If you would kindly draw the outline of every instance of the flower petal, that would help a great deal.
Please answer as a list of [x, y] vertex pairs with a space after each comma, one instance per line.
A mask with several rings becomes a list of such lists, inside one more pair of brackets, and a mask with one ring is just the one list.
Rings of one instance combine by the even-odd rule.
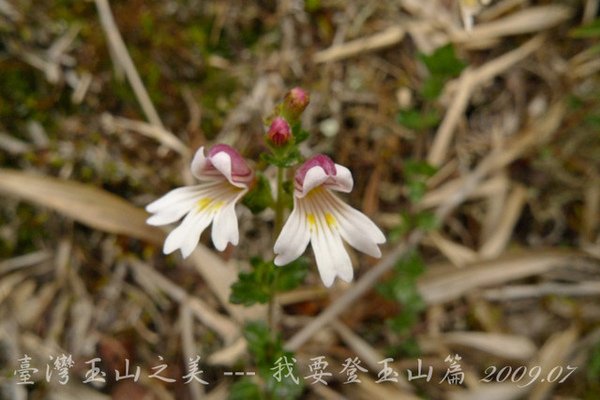
[[292, 212], [288, 218], [277, 239], [274, 247], [274, 251], [277, 256], [274, 261], [275, 265], [282, 266], [287, 264], [296, 259], [305, 251], [310, 239], [310, 232], [308, 226], [307, 217], [302, 206], [301, 200], [296, 200], [294, 208]]
[[311, 242], [320, 274], [325, 286], [330, 287], [336, 275], [349, 283], [353, 277], [353, 271], [351, 261], [340, 236], [336, 229], [337, 222], [333, 217], [326, 209], [322, 208], [322, 203], [312, 199], [307, 201], [307, 211], [313, 216], [311, 219]]
[[297, 188], [296, 196], [300, 198], [305, 197], [311, 190], [320, 186], [324, 183], [329, 179], [329, 175], [327, 175], [325, 171], [322, 167], [318, 166], [314, 166], [307, 171], [304, 178], [303, 184], [301, 188]]
[[364, 214], [348, 205], [331, 192], [326, 192], [321, 198], [327, 204], [323, 207], [334, 210], [335, 216], [339, 224], [339, 230], [341, 235], [352, 247], [373, 257], [381, 257], [381, 252], [377, 244], [385, 243], [386, 239], [384, 235], [378, 227]]
[[198, 244], [200, 237], [202, 233], [208, 226], [212, 222], [214, 217], [214, 213], [208, 212], [197, 212], [193, 219], [193, 221], [188, 228], [187, 234], [183, 240], [180, 246], [183, 258], [187, 258], [191, 254]]
[[198, 214], [194, 212], [189, 212], [178, 227], [171, 231], [167, 237], [164, 244], [163, 249], [163, 254], [169, 254], [173, 252], [177, 249], [181, 247], [195, 221], [195, 218]]
[[336, 171], [336, 175], [330, 178], [326, 185], [330, 189], [346, 193], [348, 193], [352, 190], [353, 186], [353, 180], [352, 175], [349, 169], [339, 164], [335, 164]]
[[202, 145], [196, 152], [192, 161], [190, 169], [192, 173], [197, 179], [202, 180], [206, 179], [204, 172], [207, 168], [208, 164], [208, 160], [204, 154], [204, 148]]
[[197, 199], [191, 199], [186, 204], [182, 203], [182, 207], [170, 209], [153, 215], [147, 219], [146, 223], [155, 226], [159, 226], [169, 224], [177, 221], [190, 211]]
[[145, 209], [149, 212], [153, 213], [157, 213], [175, 206], [178, 208], [179, 203], [187, 201], [196, 197], [206, 188], [204, 185], [198, 185], [194, 186], [188, 186], [182, 187], [172, 190], [163, 196], [151, 203], [147, 205]]
[[353, 271], [350, 259], [343, 245], [341, 238], [336, 234], [330, 230], [326, 229], [320, 229], [311, 236], [311, 243], [319, 272], [325, 286], [330, 287], [333, 283], [335, 276], [338, 276], [349, 283], [353, 279]]
[[214, 245], [217, 250], [222, 251], [227, 247], [227, 243], [231, 243], [233, 245], [237, 245], [239, 240], [238, 222], [235, 210], [235, 201], [232, 202], [223, 206], [220, 210], [216, 212], [212, 228], [212, 240]]
[[239, 184], [233, 182], [232, 173], [232, 161], [230, 155], [225, 152], [219, 152], [210, 158], [211, 164], [232, 184], [238, 186]]

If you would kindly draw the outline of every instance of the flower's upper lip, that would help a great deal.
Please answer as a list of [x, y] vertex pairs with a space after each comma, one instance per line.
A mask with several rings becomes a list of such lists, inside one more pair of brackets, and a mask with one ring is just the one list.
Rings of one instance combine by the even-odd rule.
[[309, 170], [315, 167], [320, 167], [327, 176], [335, 176], [337, 172], [335, 167], [335, 163], [327, 156], [322, 154], [318, 154], [304, 162], [296, 172], [295, 178], [296, 184], [302, 187], [304, 184], [305, 177]]
[[245, 161], [236, 150], [229, 146], [224, 144], [217, 144], [210, 149], [207, 156], [204, 155], [204, 147], [199, 148], [195, 155], [191, 165], [191, 169], [194, 176], [201, 181], [220, 179], [226, 178], [232, 185], [242, 188], [246, 188], [253, 178], [253, 173]]
[[346, 192], [351, 192], [353, 185], [353, 180], [350, 171], [345, 167], [335, 163], [328, 157], [324, 155], [318, 155], [306, 161], [298, 170], [295, 179], [295, 196], [301, 198], [305, 196], [312, 190], [320, 186], [324, 186], [337, 191]]

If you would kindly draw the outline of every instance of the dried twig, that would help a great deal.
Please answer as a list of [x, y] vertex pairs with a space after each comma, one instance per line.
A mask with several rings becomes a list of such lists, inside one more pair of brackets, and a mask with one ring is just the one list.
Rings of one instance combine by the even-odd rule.
[[399, 26], [392, 26], [384, 31], [371, 36], [354, 40], [346, 43], [340, 44], [318, 52], [313, 57], [314, 63], [321, 63], [337, 61], [367, 52], [375, 51], [392, 46], [402, 41], [405, 35], [405, 30]]
[[142, 109], [151, 123], [163, 129], [164, 126], [154, 106], [129, 54], [113, 17], [108, 0], [95, 0], [101, 23], [108, 40], [109, 45], [113, 50], [118, 61], [123, 68]]

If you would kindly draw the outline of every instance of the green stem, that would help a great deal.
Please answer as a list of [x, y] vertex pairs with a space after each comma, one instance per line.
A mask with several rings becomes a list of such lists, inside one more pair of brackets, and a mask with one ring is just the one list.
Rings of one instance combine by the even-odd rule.
[[[274, 233], [273, 242], [275, 242], [283, 226], [284, 202], [284, 192], [283, 188], [284, 168], [279, 166], [277, 169], [277, 196], [275, 206], [275, 210]], [[274, 317], [275, 307], [275, 292], [274, 288], [276, 287], [278, 272], [277, 270], [272, 285], [271, 296], [269, 300], [267, 312], [267, 319], [268, 325], [272, 333], [275, 335], [277, 330]]]

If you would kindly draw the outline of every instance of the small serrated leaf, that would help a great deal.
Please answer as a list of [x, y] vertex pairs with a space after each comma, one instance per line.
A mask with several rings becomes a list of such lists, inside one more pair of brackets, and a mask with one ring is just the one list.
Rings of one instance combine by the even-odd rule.
[[440, 117], [438, 112], [433, 110], [431, 111], [423, 112], [412, 109], [410, 110], [403, 110], [399, 112], [397, 120], [399, 124], [409, 129], [420, 131], [434, 127], [438, 125], [440, 121]]
[[457, 57], [454, 48], [452, 44], [448, 44], [438, 48], [430, 55], [421, 54], [419, 57], [432, 75], [438, 75], [446, 78], [457, 76], [467, 65]]
[[254, 383], [248, 378], [244, 378], [236, 382], [231, 386], [229, 395], [228, 400], [263, 400], [264, 398], [258, 385]]
[[304, 258], [300, 258], [282, 267], [276, 267], [278, 275], [276, 281], [276, 291], [281, 292], [292, 290], [300, 285], [306, 277], [308, 273], [308, 261]]

